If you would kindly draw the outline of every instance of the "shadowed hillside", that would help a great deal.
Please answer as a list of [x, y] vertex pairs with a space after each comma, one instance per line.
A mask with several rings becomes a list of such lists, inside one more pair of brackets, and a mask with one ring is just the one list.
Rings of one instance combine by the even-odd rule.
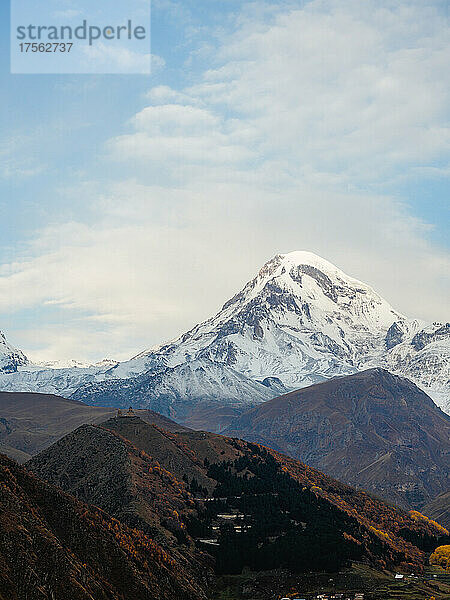
[[422, 508], [423, 513], [442, 524], [445, 528], [450, 528], [450, 490], [438, 496]]
[[[137, 527], [164, 546], [178, 552], [178, 542], [184, 542], [179, 560], [190, 562], [194, 561], [192, 553], [193, 543], [184, 531], [184, 522], [194, 512], [194, 502], [183, 481], [178, 479], [156, 460], [117, 433], [101, 427], [92, 425], [83, 425], [28, 462], [26, 466], [48, 482], [59, 486], [79, 499], [101, 508], [111, 515], [132, 527]], [[136, 419], [152, 432], [154, 427]]]
[[245, 413], [233, 421], [225, 433], [270, 446], [321, 470], [340, 480], [364, 489], [406, 508], [419, 508], [439, 494], [449, 489], [450, 417], [441, 411], [426, 394], [409, 381], [381, 369], [372, 369], [358, 374], [337, 378], [275, 398]]
[[88, 506], [51, 485], [40, 480], [6, 456], [0, 454], [0, 599], [5, 600], [122, 600], [127, 597], [136, 600], [198, 600], [205, 598], [198, 584], [193, 582], [191, 571], [175, 559], [141, 531], [131, 529], [97, 508]]
[[[83, 424], [99, 423], [115, 415], [118, 410], [111, 407], [93, 407], [74, 400], [70, 400], [59, 396], [42, 394], [0, 392], [0, 451], [5, 453], [19, 462], [24, 462], [34, 455], [52, 444], [60, 438]], [[150, 410], [140, 410], [135, 412], [145, 421], [163, 426], [167, 430], [182, 431], [184, 427], [175, 423], [169, 419]]]

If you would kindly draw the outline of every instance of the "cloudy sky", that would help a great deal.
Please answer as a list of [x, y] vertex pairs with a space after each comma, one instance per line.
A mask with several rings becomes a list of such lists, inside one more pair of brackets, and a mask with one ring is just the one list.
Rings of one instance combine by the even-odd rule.
[[[431, 321], [448, 319], [450, 129], [450, 44], [447, 1], [333, 0], [249, 2], [234, 0], [152, 0], [153, 75], [69, 76], [9, 75], [6, 3], [2, 3], [0, 149], [0, 330], [33, 358], [98, 360], [104, 357], [123, 359], [154, 344], [168, 340], [212, 314], [274, 254], [298, 250], [312, 250], [373, 287], [403, 313]], [[60, 3], [70, 11], [71, 1]]]

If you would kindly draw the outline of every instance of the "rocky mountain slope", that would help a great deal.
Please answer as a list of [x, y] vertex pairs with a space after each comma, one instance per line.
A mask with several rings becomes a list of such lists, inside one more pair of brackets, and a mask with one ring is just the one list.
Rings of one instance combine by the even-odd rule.
[[373, 369], [348, 376], [335, 378], [276, 398], [248, 411], [232, 422], [226, 433], [273, 447], [352, 485], [365, 489], [407, 508], [419, 508], [450, 487], [448, 464], [450, 456], [450, 417], [441, 411], [426, 394], [406, 379], [395, 376], [382, 369]]
[[215, 423], [212, 414], [203, 422], [196, 408], [200, 403], [202, 415], [206, 404], [232, 408], [228, 416], [283, 392], [323, 381], [337, 375], [351, 374], [369, 367], [380, 366], [410, 378], [425, 391], [445, 410], [450, 411], [450, 324], [428, 324], [407, 318], [394, 309], [369, 286], [348, 276], [326, 260], [305, 251], [276, 256], [264, 265], [260, 272], [213, 317], [201, 323], [172, 342], [151, 349], [124, 363], [92, 366], [88, 369], [44, 369], [36, 367], [23, 367], [16, 373], [0, 376], [0, 390], [51, 391], [81, 399], [91, 404], [113, 404], [121, 407], [133, 402], [135, 407], [155, 409], [181, 421], [219, 428], [225, 422]]
[[[0, 451], [20, 462], [25, 462], [33, 455], [48, 447], [60, 438], [83, 424], [99, 423], [115, 415], [117, 410], [110, 407], [97, 407], [89, 406], [80, 402], [52, 395], [25, 393], [18, 393], [0, 392]], [[140, 417], [148, 422], [157, 424], [169, 430], [183, 430], [182, 426], [150, 410], [135, 411]]]
[[[31, 460], [27, 466], [41, 477], [58, 484], [78, 497], [97, 504], [111, 514], [148, 532], [181, 564], [189, 552], [193, 569], [202, 555], [192, 549], [191, 542], [215, 558], [216, 572], [239, 572], [246, 565], [258, 570], [280, 567], [300, 571], [334, 568], [356, 558], [378, 567], [399, 567], [420, 570], [425, 557], [423, 550], [433, 548], [448, 531], [417, 513], [409, 513], [383, 503], [367, 494], [340, 483], [299, 462], [257, 445], [205, 432], [169, 432], [148, 424], [138, 418], [120, 417], [106, 421], [102, 426], [83, 426]], [[240, 531], [221, 522], [221, 513], [232, 515], [231, 521], [238, 519]], [[178, 478], [182, 472], [185, 476], [182, 483]], [[308, 548], [306, 555], [300, 548]]]
[[387, 332], [386, 339], [387, 352], [383, 361], [376, 361], [392, 372], [402, 375], [413, 381], [431, 396], [438, 406], [450, 415], [450, 323], [442, 324], [437, 322], [426, 326], [414, 320], [394, 323]]
[[200, 586], [192, 581], [192, 568], [178, 562], [160, 546], [141, 531], [128, 527], [99, 509], [85, 504], [49, 484], [42, 481], [4, 455], [0, 455], [0, 599], [5, 600], [22, 600], [26, 598], [40, 600], [70, 599], [75, 600], [122, 600], [129, 597], [138, 600], [201, 600], [205, 598]]
[[[144, 531], [165, 548], [182, 563], [195, 563], [194, 555], [189, 550], [189, 544], [179, 553], [176, 541], [181, 538], [186, 542], [183, 523], [193, 511], [194, 503], [183, 482], [167, 470], [153, 457], [133, 445], [117, 432], [93, 425], [83, 425], [29, 461], [26, 466], [40, 477], [88, 503], [99, 507], [126, 524]], [[143, 426], [145, 422], [136, 417], [136, 421]]]
[[428, 516], [432, 519], [437, 521], [441, 524], [448, 529], [450, 528], [450, 490], [441, 494], [435, 498], [423, 507], [422, 511]]

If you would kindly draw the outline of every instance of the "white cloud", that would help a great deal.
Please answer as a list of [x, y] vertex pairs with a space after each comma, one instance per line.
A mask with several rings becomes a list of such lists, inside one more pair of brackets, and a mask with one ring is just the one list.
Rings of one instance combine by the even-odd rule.
[[250, 159], [253, 155], [252, 150], [235, 139], [223, 119], [209, 111], [190, 105], [167, 104], [159, 106], [148, 106], [136, 115], [132, 121], [135, 131], [134, 133], [123, 135], [111, 140], [109, 146], [113, 156], [120, 160], [157, 161], [174, 161], [176, 168], [181, 164], [206, 164], [215, 163], [219, 164], [234, 163]]
[[46, 167], [39, 158], [39, 154], [36, 150], [38, 142], [36, 134], [22, 135], [17, 134], [1, 141], [0, 142], [0, 179], [26, 179], [38, 175], [44, 171]]
[[[450, 45], [444, 20], [437, 10], [421, 4], [340, 2], [314, 0], [303, 7], [278, 13], [267, 22], [255, 22], [254, 18], [243, 19], [238, 30], [223, 39], [213, 58], [217, 66], [206, 71], [201, 82], [181, 92], [160, 85], [149, 91], [148, 98], [153, 104], [136, 117], [135, 132], [118, 140], [120, 155], [153, 160], [158, 144], [167, 159], [197, 161], [213, 154], [206, 138], [201, 144], [202, 152], [185, 122], [186, 113], [197, 110], [213, 119], [221, 115], [221, 124], [214, 129], [198, 120], [198, 127], [211, 136], [211, 143], [228, 148], [225, 157], [229, 161], [231, 152], [235, 152], [236, 162], [257, 156], [256, 166], [265, 174], [268, 166], [275, 165], [277, 173], [317, 182], [318, 179], [353, 186], [365, 186], [405, 176], [405, 171], [426, 167], [436, 160], [450, 162], [450, 129], [448, 122], [450, 99], [450, 75], [447, 66], [450, 59]], [[143, 115], [163, 119], [158, 133], [164, 133], [166, 141], [148, 135]], [[171, 112], [171, 127], [185, 134], [175, 141], [165, 115]]]
[[450, 46], [445, 23], [438, 13], [420, 5], [383, 8], [378, 3], [330, 2], [315, 1], [307, 4], [305, 8], [278, 15], [273, 23], [261, 29], [248, 22], [224, 44], [219, 55], [223, 63], [207, 73], [203, 82], [191, 89], [191, 93], [214, 105], [230, 108], [259, 131], [261, 152], [276, 153], [290, 162], [321, 172], [338, 172], [357, 181], [370, 181], [390, 173], [397, 167], [426, 163], [445, 154], [448, 161], [450, 146], [450, 131], [447, 124], [450, 101], [450, 75], [447, 67], [450, 56]]
[[136, 129], [140, 130], [152, 135], [164, 134], [165, 135], [204, 135], [205, 130], [215, 130], [220, 124], [220, 119], [209, 111], [191, 106], [182, 106], [174, 104], [166, 104], [162, 106], [153, 106], [147, 107], [137, 114], [134, 119]]
[[152, 88], [145, 99], [150, 102], [127, 123], [125, 132], [111, 138], [106, 147], [118, 174], [128, 173], [126, 182], [106, 185], [103, 196], [92, 198], [99, 217], [90, 225], [67, 223], [40, 233], [27, 257], [0, 269], [0, 311], [31, 308], [42, 303], [57, 303], [63, 316], [69, 316], [71, 335], [59, 345], [53, 329], [42, 336], [46, 351], [83, 358], [111, 354], [120, 358], [176, 335], [217, 310], [273, 254], [302, 248], [318, 253], [356, 277], [372, 285], [402, 312], [430, 320], [447, 319], [449, 255], [427, 241], [429, 226], [414, 218], [398, 198], [379, 191], [386, 180], [406, 179], [422, 170], [439, 170], [440, 177], [448, 174], [449, 134], [446, 125], [450, 103], [449, 46], [445, 23], [434, 8], [419, 3], [311, 1], [300, 9], [289, 9], [259, 18], [244, 13], [235, 32], [222, 38], [208, 70], [197, 84], [181, 91], [162, 86]]
[[97, 42], [94, 44], [81, 46], [86, 58], [90, 63], [89, 70], [94, 68], [94, 72], [131, 73], [137, 73], [148, 74], [152, 71], [156, 71], [164, 67], [164, 61], [161, 57], [147, 53], [136, 52], [122, 45], [110, 43]]
[[195, 104], [195, 98], [187, 94], [178, 91], [173, 89], [168, 86], [164, 85], [154, 86], [146, 95], [146, 98], [152, 102], [156, 104], [172, 103], [181, 104]]

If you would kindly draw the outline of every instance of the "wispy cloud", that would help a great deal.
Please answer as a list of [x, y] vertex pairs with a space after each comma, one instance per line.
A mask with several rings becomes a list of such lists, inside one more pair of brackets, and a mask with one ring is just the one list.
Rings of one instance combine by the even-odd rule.
[[160, 69], [164, 66], [164, 61], [161, 57], [147, 53], [135, 52], [124, 46], [98, 42], [90, 46], [86, 45], [82, 47], [86, 57], [95, 66], [95, 70], [100, 73], [105, 72], [141, 73], [145, 74]]
[[45, 165], [39, 158], [39, 154], [35, 152], [37, 140], [33, 135], [14, 135], [0, 141], [0, 178], [17, 180], [30, 178], [40, 174], [46, 169]]

